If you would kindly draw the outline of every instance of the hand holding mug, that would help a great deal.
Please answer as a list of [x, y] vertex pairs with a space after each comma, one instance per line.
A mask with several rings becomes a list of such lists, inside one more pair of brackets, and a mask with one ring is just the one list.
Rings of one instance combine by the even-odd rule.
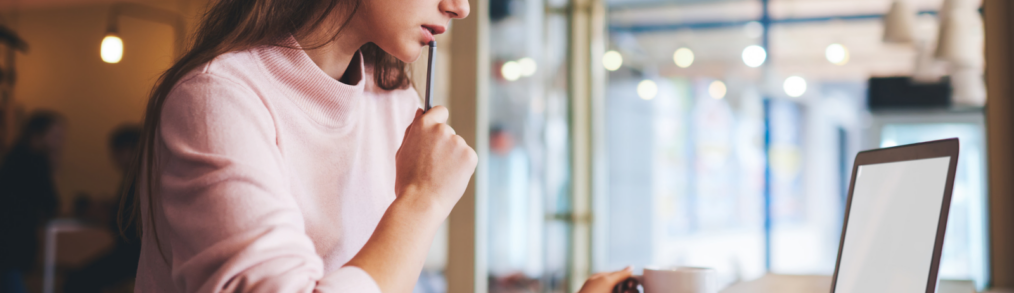
[[577, 293], [610, 293], [617, 285], [631, 277], [633, 271], [632, 267], [628, 266], [622, 270], [613, 272], [609, 272], [597, 273], [588, 278], [581, 288]]

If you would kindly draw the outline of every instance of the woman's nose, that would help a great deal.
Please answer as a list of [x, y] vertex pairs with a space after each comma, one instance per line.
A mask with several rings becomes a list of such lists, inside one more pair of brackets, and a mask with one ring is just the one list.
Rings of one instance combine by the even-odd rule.
[[450, 17], [460, 19], [467, 17], [469, 13], [470, 9], [469, 5], [468, 0], [442, 0], [440, 3], [440, 9]]

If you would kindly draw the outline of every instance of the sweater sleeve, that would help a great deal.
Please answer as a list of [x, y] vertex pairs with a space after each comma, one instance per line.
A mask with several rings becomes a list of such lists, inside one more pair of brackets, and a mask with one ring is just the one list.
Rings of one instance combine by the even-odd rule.
[[207, 73], [199, 73], [177, 85], [164, 104], [159, 132], [161, 143], [159, 158], [161, 179], [157, 201], [167, 224], [157, 227], [158, 237], [166, 239], [170, 249], [172, 281], [180, 292], [380, 292], [378, 285], [366, 272], [357, 267], [347, 266], [324, 275], [323, 259], [316, 254], [313, 242], [305, 232], [303, 216], [285, 178], [286, 169], [276, 144], [276, 134], [272, 116], [264, 102], [250, 89], [230, 80]]

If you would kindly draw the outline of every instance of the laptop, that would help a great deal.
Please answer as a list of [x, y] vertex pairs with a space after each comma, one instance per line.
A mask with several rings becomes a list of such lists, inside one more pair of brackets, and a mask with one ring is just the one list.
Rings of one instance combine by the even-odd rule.
[[935, 293], [937, 284], [937, 277], [958, 157], [959, 143], [957, 138], [865, 151], [856, 156], [850, 185], [837, 261], [831, 288], [831, 293]]

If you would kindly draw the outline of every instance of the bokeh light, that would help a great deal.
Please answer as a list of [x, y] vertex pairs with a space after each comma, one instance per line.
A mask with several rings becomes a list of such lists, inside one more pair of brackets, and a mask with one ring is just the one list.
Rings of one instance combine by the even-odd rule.
[[791, 97], [800, 97], [805, 93], [807, 89], [807, 85], [806, 80], [799, 76], [790, 76], [784, 81], [783, 88], [786, 94]]
[[708, 92], [711, 97], [715, 99], [720, 99], [724, 98], [727, 92], [726, 86], [723, 82], [719, 80], [715, 80], [710, 83], [708, 88]]
[[520, 66], [521, 76], [525, 76], [525, 77], [533, 75], [537, 70], [537, 64], [532, 58], [526, 57], [517, 61]]
[[744, 33], [750, 38], [760, 38], [763, 33], [763, 26], [760, 22], [756, 21], [750, 21], [744, 25]]
[[506, 80], [510, 81], [514, 81], [521, 77], [522, 70], [521, 65], [514, 61], [508, 61], [502, 65], [501, 70], [501, 74]]
[[693, 51], [685, 47], [681, 47], [674, 52], [673, 58], [676, 65], [681, 68], [687, 68], [693, 64], [695, 57]]
[[101, 43], [100, 51], [100, 55], [102, 60], [107, 63], [117, 63], [121, 61], [123, 54], [124, 46], [123, 42], [121, 38], [114, 34], [107, 34], [103, 39]]
[[834, 43], [827, 46], [825, 52], [825, 56], [830, 63], [837, 65], [845, 65], [849, 60], [849, 54], [848, 49], [844, 46], [838, 43]]
[[747, 66], [752, 67], [758, 67], [764, 64], [767, 56], [765, 49], [759, 46], [755, 45], [751, 45], [742, 50], [742, 57], [743, 61]]
[[654, 98], [657, 94], [658, 90], [657, 84], [653, 81], [648, 79], [644, 79], [638, 84], [637, 89], [638, 96], [642, 99], [646, 100], [650, 100]]
[[605, 52], [602, 61], [603, 65], [607, 70], [612, 71], [618, 70], [622, 66], [623, 60], [622, 56], [619, 52], [612, 50]]

